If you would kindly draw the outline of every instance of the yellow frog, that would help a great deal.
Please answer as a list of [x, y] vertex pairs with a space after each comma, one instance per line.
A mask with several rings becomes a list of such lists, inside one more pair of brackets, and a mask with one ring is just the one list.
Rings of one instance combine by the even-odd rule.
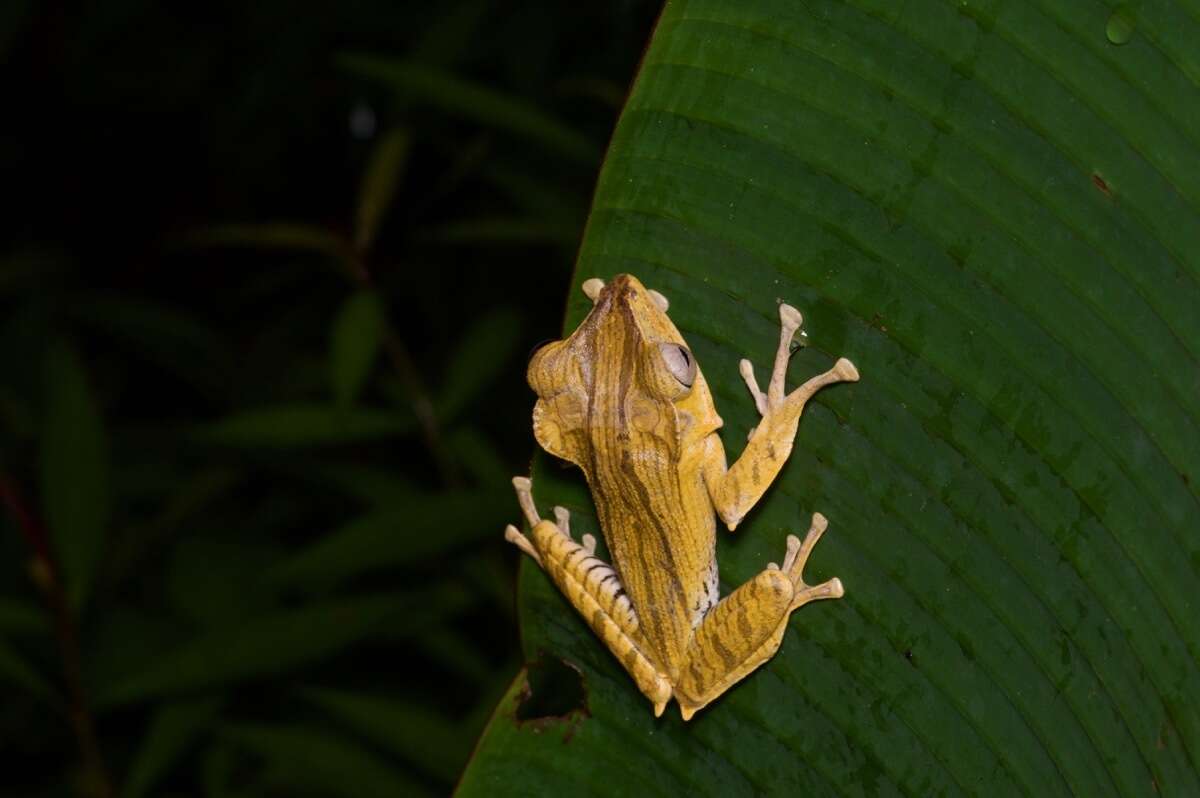
[[760, 391], [749, 360], [741, 360], [740, 371], [762, 417], [739, 459], [730, 468], [717, 430], [722, 426], [705, 379], [667, 312], [668, 300], [629, 275], [619, 275], [606, 284], [595, 277], [582, 285], [594, 308], [573, 335], [538, 349], [528, 367], [528, 382], [539, 397], [533, 413], [534, 436], [546, 451], [580, 466], [586, 477], [613, 562], [611, 567], [595, 556], [595, 537], [585, 534], [579, 544], [571, 536], [567, 510], [554, 507], [555, 522], [539, 518], [527, 477], [512, 480], [531, 531], [528, 538], [510, 524], [505, 537], [538, 562], [624, 666], [659, 716], [673, 695], [685, 721], [772, 656], [780, 644], [790, 612], [813, 600], [842, 597], [844, 588], [837, 578], [812, 587], [801, 578], [805, 562], [828, 522], [816, 512], [804, 542], [789, 534], [782, 567], [774, 563], [722, 600], [718, 591], [715, 514], [733, 530], [773, 481], [790, 453], [806, 400], [825, 385], [859, 379], [855, 366], [845, 358], [787, 395], [783, 388], [792, 339], [802, 323], [799, 311], [786, 304], [780, 305], [781, 335], [768, 388]]

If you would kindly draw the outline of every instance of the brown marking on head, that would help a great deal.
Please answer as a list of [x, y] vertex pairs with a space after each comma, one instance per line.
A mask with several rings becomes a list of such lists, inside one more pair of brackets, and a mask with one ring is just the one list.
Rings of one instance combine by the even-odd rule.
[[705, 382], [685, 341], [665, 311], [636, 277], [624, 274], [615, 276], [599, 290], [590, 313], [568, 338], [542, 346], [531, 359], [526, 377], [539, 397], [534, 413], [534, 433], [539, 442], [548, 452], [587, 468], [599, 434], [645, 434], [676, 448], [685, 434], [706, 435], [721, 425]]

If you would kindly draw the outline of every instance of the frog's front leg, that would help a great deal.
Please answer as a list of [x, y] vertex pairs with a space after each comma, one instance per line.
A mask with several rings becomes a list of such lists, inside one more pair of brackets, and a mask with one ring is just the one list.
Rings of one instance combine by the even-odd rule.
[[554, 507], [556, 522], [540, 519], [532, 498], [529, 478], [517, 477], [512, 480], [519, 503], [531, 529], [529, 538], [510, 524], [505, 531], [505, 537], [534, 559], [608, 647], [634, 679], [639, 688], [653, 703], [656, 716], [660, 716], [671, 696], [671, 685], [646, 654], [641, 638], [637, 617], [614, 570], [594, 555], [595, 539], [590, 535], [583, 535], [583, 546], [571, 539], [568, 513], [564, 507]]
[[718, 514], [732, 531], [771, 484], [791, 453], [801, 414], [808, 399], [823, 387], [840, 382], [859, 380], [857, 369], [847, 358], [840, 358], [830, 370], [813, 377], [789, 394], [783, 392], [792, 339], [803, 321], [800, 312], [786, 303], [780, 307], [781, 333], [770, 381], [765, 394], [758, 386], [750, 361], [743, 359], [740, 364], [740, 371], [763, 419], [751, 433], [747, 446], [732, 467], [727, 466], [723, 446], [716, 434], [709, 436], [704, 454], [704, 476], [708, 491]]
[[791, 612], [811, 601], [839, 597], [845, 593], [842, 584], [837, 577], [813, 587], [803, 581], [802, 572], [813, 547], [826, 529], [827, 520], [819, 514], [814, 514], [811, 526], [802, 544], [793, 534], [788, 536], [786, 554], [782, 568], [772, 563], [752, 580], [744, 584], [711, 609], [696, 630], [688, 649], [675, 694], [685, 721], [771, 657], [779, 647]]

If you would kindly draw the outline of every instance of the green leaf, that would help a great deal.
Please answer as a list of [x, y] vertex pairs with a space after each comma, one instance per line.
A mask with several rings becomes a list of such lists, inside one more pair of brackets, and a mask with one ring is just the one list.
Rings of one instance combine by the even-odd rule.
[[278, 589], [291, 588], [320, 591], [368, 572], [414, 565], [470, 543], [487, 540], [496, 531], [488, 526], [512, 503], [507, 493], [457, 490], [423, 496], [414, 496], [403, 503], [358, 517], [266, 571], [263, 580]]
[[63, 341], [48, 349], [45, 365], [45, 404], [41, 445], [41, 491], [43, 512], [49, 526], [66, 585], [66, 593], [71, 606], [78, 611], [87, 597], [103, 548], [110, 507], [108, 447], [103, 421], [85, 371], [75, 351]]
[[347, 741], [322, 730], [300, 727], [243, 724], [230, 728], [222, 734], [225, 739], [264, 758], [271, 767], [271, 785], [283, 788], [283, 792], [272, 790], [263, 794], [288, 794], [289, 790], [303, 789], [308, 794], [334, 795], [355, 798], [374, 796], [385, 798], [429, 795], [429, 791], [377, 756]]
[[351, 74], [381, 82], [395, 90], [403, 97], [423, 101], [444, 111], [487, 126], [508, 131], [563, 156], [588, 165], [595, 163], [599, 154], [592, 142], [560, 121], [526, 102], [482, 85], [459, 78], [445, 71], [421, 64], [368, 54], [350, 53], [337, 58], [338, 65]]
[[204, 787], [204, 795], [208, 798], [239, 798], [253, 794], [244, 788], [244, 778], [239, 779], [237, 773], [240, 750], [233, 742], [219, 740], [209, 746], [205, 752], [201, 768]]
[[293, 222], [268, 222], [253, 224], [235, 224], [215, 225], [198, 229], [189, 234], [188, 240], [195, 245], [210, 246], [242, 247], [272, 251], [295, 251], [319, 254], [344, 265], [353, 265], [356, 260], [348, 241], [336, 233], [323, 227]]
[[444, 423], [452, 420], [505, 369], [509, 367], [520, 340], [520, 319], [511, 308], [501, 307], [474, 320], [464, 329], [461, 343], [449, 359], [445, 376], [435, 404], [440, 417]]
[[474, 478], [476, 484], [492, 486], [505, 484], [512, 476], [509, 466], [501, 457], [493, 442], [478, 429], [461, 425], [448, 436], [446, 443], [463, 470]]
[[421, 28], [419, 36], [410, 53], [413, 61], [443, 65], [455, 63], [473, 54], [478, 42], [479, 30], [485, 23], [492, 9], [487, 0], [465, 0], [458, 3], [437, 8], [441, 14]]
[[580, 201], [579, 195], [552, 182], [538, 178], [522, 168], [489, 159], [481, 176], [496, 189], [502, 193], [515, 205], [523, 209], [530, 215], [558, 223], [564, 228], [570, 225], [573, 229], [570, 244], [575, 245], [586, 214], [586, 208]]
[[49, 635], [52, 631], [51, 618], [47, 609], [31, 602], [8, 598], [0, 598], [0, 634], [10, 636], [36, 637]]
[[130, 768], [121, 793], [122, 798], [137, 798], [149, 794], [151, 790], [187, 752], [202, 733], [217, 717], [221, 702], [216, 698], [203, 697], [163, 703], [155, 710], [140, 748]]
[[380, 222], [391, 203], [407, 161], [412, 137], [407, 129], [397, 128], [386, 133], [376, 144], [364, 173], [359, 195], [355, 229], [355, 247], [361, 253], [368, 251], [376, 238]]
[[463, 606], [463, 600], [457, 591], [433, 590], [398, 596], [392, 595], [327, 602], [316, 606], [252, 617], [242, 623], [216, 628], [155, 659], [140, 670], [129, 672], [125, 678], [103, 683], [97, 693], [96, 705], [109, 708], [179, 693], [277, 675], [328, 657], [371, 635], [383, 632], [392, 635], [409, 632]]
[[193, 431], [192, 438], [205, 443], [242, 447], [287, 448], [351, 443], [407, 434], [415, 426], [412, 417], [384, 411], [299, 403], [281, 405], [237, 412], [223, 419], [204, 425]]
[[424, 771], [447, 782], [454, 782], [467, 757], [472, 740], [462, 734], [455, 724], [440, 714], [407, 701], [381, 698], [375, 695], [356, 694], [330, 690], [309, 689], [304, 691], [301, 695], [377, 745], [416, 764]]
[[229, 361], [226, 344], [217, 333], [198, 320], [174, 308], [142, 298], [98, 295], [89, 295], [72, 308], [73, 314], [91, 327], [120, 342], [166, 372], [175, 375], [215, 397], [227, 388], [228, 376], [217, 367]]
[[[81, 641], [81, 663], [83, 671], [85, 696], [101, 698], [113, 688], [134, 679], [139, 673], [156, 667], [157, 663], [172, 656], [196, 638], [190, 624], [181, 620], [161, 606], [143, 608], [128, 602], [115, 602], [102, 613], [97, 613], [93, 622], [84, 630], [86, 634]], [[254, 617], [248, 612], [245, 617]]]
[[375, 291], [363, 290], [353, 294], [343, 303], [334, 321], [331, 336], [331, 349], [330, 362], [332, 387], [337, 404], [342, 407], [352, 404], [360, 393], [376, 359], [386, 328], [385, 310], [379, 296]]
[[263, 610], [270, 598], [262, 583], [262, 572], [270, 564], [279, 560], [285, 551], [280, 544], [269, 539], [247, 539], [243, 536], [213, 531], [179, 540], [165, 561], [159, 563], [166, 585], [166, 603], [175, 612], [200, 628], [211, 628], [236, 623], [250, 614]]
[[472, 245], [514, 244], [519, 245], [573, 245], [577, 239], [579, 227], [570, 221], [546, 220], [538, 218], [510, 217], [497, 216], [473, 219], [464, 219], [434, 227], [428, 231], [429, 238], [442, 243]]
[[323, 457], [320, 462], [299, 463], [295, 470], [300, 477], [323, 489], [332, 487], [361, 503], [378, 506], [395, 505], [406, 501], [418, 491], [412, 482], [396, 473], [394, 467], [382, 467], [335, 461]]
[[62, 701], [54, 687], [14, 649], [7, 644], [4, 640], [0, 638], [0, 684], [6, 683], [45, 700], [55, 706], [61, 705]]
[[106, 576], [116, 584], [136, 569], [147, 559], [158, 555], [162, 540], [179, 534], [181, 528], [191, 520], [202, 517], [221, 499], [243, 483], [244, 474], [235, 469], [212, 467], [193, 472], [165, 466], [159, 459], [139, 468], [120, 470], [115, 479], [118, 492], [125, 497], [147, 498], [160, 504], [156, 513], [127, 528], [114, 542], [106, 562]]
[[[810, 582], [839, 575], [847, 596], [804, 608], [791, 619], [778, 655], [685, 725], [673, 706], [658, 720], [620, 666], [529, 560], [522, 564], [520, 608], [526, 654], [544, 650], [579, 665], [585, 678], [587, 718], [516, 723], [512, 695], [501, 705], [462, 781], [459, 795], [516, 794], [1125, 795], [1200, 793], [1200, 399], [1200, 96], [1194, 52], [1195, 12], [1170, 2], [1138, 5], [1136, 29], [1120, 48], [1107, 42], [1107, 9], [1068, 3], [827, 2], [680, 0], [667, 4], [604, 162], [568, 306], [566, 329], [575, 329], [590, 304], [577, 288], [585, 278], [631, 272], [664, 295], [715, 396], [731, 458], [758, 420], [736, 365], [750, 357], [763, 380], [777, 339], [777, 303], [784, 299], [804, 312], [809, 346], [791, 359], [791, 387], [845, 355], [858, 364], [862, 382], [823, 390], [807, 408], [789, 465], [735, 537], [717, 533], [723, 594], [782, 556], [786, 533], [803, 533], [814, 510], [831, 521], [808, 568]], [[586, 508], [568, 504], [583, 478], [542, 461], [535, 468], [535, 499], [543, 509], [567, 502], [576, 534], [597, 529]]]
[[[452, 627], [444, 627], [429, 630], [414, 642], [425, 656], [441, 665], [447, 677], [452, 673], [459, 677], [486, 685], [494, 676], [493, 664], [480, 652], [480, 647], [475, 639]], [[462, 681], [456, 678], [456, 682]]]

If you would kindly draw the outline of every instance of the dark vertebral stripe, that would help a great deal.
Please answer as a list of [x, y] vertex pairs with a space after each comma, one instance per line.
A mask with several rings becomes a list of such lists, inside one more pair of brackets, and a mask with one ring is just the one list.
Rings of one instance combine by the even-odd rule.
[[[641, 445], [653, 444], [650, 435], [633, 430], [627, 412], [632, 392], [642, 386], [636, 381], [639, 370], [641, 340], [623, 333], [608, 340], [621, 342], [601, 353], [593, 378], [596, 384], [615, 385], [615, 391], [592, 390], [588, 410], [590, 425], [595, 418], [612, 418], [616, 423], [596, 427], [607, 440], [591, 449], [594, 456], [605, 451], [606, 457], [593, 456], [587, 471], [594, 493], [605, 497], [597, 503], [602, 513], [602, 523], [619, 571], [623, 560], [640, 563], [629, 574], [652, 577], [624, 587], [638, 607], [639, 625], [654, 649], [665, 652], [682, 651], [692, 619], [680, 580], [680, 564], [676, 562], [677, 537], [670, 526], [678, 511], [680, 491], [676, 474], [669, 470], [641, 467], [629, 457], [633, 434]], [[633, 329], [627, 319], [624, 330]]]

